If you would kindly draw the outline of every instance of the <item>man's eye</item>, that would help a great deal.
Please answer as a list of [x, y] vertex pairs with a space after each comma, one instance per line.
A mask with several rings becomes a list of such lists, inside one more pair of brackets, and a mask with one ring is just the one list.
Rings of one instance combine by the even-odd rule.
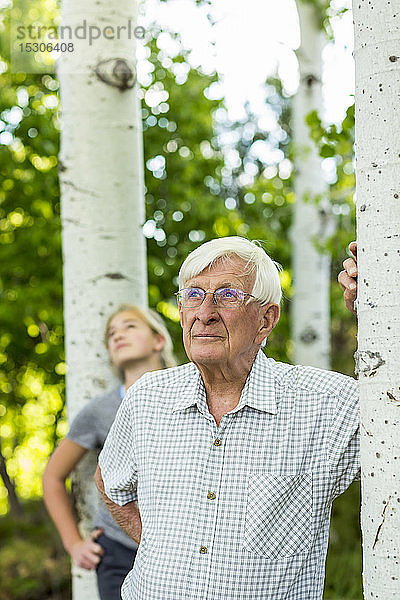
[[195, 288], [193, 288], [188, 290], [187, 291], [187, 298], [198, 298], [202, 295], [200, 290]]
[[227, 289], [229, 288], [220, 290], [219, 295], [223, 298], [229, 299], [233, 299], [237, 297], [237, 291], [234, 289]]

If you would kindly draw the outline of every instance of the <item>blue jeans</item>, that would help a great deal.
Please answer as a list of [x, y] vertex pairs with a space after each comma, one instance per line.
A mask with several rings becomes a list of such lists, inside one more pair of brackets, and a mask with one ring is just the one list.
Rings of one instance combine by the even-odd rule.
[[132, 567], [137, 551], [122, 544], [103, 534], [101, 534], [96, 540], [104, 549], [104, 554], [96, 570], [97, 574], [97, 580], [99, 593], [101, 600], [121, 600], [121, 586], [126, 576]]

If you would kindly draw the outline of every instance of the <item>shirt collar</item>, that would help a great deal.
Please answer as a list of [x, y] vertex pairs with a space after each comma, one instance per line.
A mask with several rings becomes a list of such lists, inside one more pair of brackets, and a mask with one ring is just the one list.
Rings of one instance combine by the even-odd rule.
[[192, 406], [205, 403], [206, 394], [203, 382], [200, 373], [197, 368], [193, 363], [189, 363], [190, 369], [186, 379], [186, 385], [175, 401], [172, 408], [172, 412], [183, 410]]
[[[275, 395], [275, 390], [276, 382], [272, 368], [271, 360], [266, 357], [260, 349], [254, 361], [248, 377], [244, 386], [238, 406], [231, 412], [236, 412], [246, 405], [260, 411], [277, 414], [277, 405]], [[192, 369], [188, 375], [187, 384], [182, 392], [173, 404], [172, 412], [183, 410], [192, 406], [197, 405], [201, 411], [205, 408], [206, 398], [204, 385], [199, 371], [195, 365], [191, 364]]]
[[242, 392], [238, 406], [231, 412], [236, 412], [246, 405], [260, 411], [275, 414], [277, 413], [277, 407], [275, 391], [276, 387], [276, 381], [272, 368], [273, 360], [267, 358], [261, 349], [260, 349], [256, 356]]

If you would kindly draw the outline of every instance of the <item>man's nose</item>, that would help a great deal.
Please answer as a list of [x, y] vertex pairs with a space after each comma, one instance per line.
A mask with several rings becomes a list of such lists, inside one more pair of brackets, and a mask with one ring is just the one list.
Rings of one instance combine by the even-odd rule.
[[196, 317], [203, 322], [206, 323], [219, 320], [219, 315], [216, 304], [214, 303], [213, 294], [207, 292], [202, 303], [196, 310]]

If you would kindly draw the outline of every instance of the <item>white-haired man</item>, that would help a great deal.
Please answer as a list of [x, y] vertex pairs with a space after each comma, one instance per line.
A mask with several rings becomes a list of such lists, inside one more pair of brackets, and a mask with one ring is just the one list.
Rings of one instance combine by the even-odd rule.
[[278, 270], [260, 246], [242, 238], [230, 237], [206, 242], [187, 257], [180, 270], [178, 300], [185, 350], [191, 362], [187, 365], [145, 375], [128, 392], [100, 456], [96, 482], [116, 520], [140, 543], [135, 565], [122, 586], [123, 600], [316, 600], [322, 598], [331, 503], [358, 476], [359, 464], [357, 393], [355, 381], [340, 374], [274, 362], [260, 350], [279, 318], [280, 288]]

